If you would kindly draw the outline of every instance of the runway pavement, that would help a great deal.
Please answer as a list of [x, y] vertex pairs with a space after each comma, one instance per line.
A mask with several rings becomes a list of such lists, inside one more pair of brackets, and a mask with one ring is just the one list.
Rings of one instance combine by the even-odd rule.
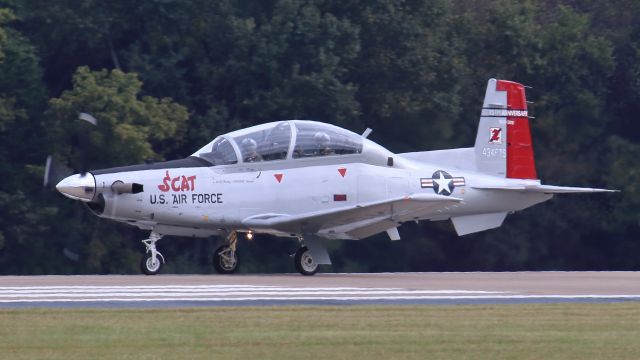
[[610, 302], [627, 301], [640, 302], [640, 272], [507, 272], [501, 273], [390, 273], [368, 274], [318, 274], [309, 278], [298, 274], [270, 275], [171, 275], [141, 276], [119, 275], [87, 276], [0, 276], [0, 308], [31, 307], [170, 307], [205, 306], [319, 305], [379, 304], [502, 304], [568, 302]]

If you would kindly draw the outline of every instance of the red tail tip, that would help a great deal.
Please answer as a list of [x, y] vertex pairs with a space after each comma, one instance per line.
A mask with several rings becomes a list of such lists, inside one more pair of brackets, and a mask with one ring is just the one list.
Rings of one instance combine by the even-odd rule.
[[498, 80], [496, 86], [496, 90], [507, 92], [507, 178], [532, 179], [537, 179], [530, 129], [525, 92], [525, 88], [522, 84], [510, 81], [502, 80]]

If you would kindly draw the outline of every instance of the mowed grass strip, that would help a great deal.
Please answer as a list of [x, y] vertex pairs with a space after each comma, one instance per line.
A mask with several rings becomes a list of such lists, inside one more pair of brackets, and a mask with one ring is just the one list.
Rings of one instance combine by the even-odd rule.
[[513, 359], [640, 359], [640, 303], [512, 305], [432, 306], [259, 307], [159, 309], [12, 309], [0, 311], [0, 358], [17, 359], [272, 359]]

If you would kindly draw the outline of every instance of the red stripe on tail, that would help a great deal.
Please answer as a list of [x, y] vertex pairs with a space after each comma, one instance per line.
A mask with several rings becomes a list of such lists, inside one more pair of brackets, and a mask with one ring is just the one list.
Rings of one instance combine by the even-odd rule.
[[[507, 171], [506, 178], [532, 179], [537, 179], [530, 129], [529, 120], [527, 116], [507, 116], [507, 160], [506, 164]], [[524, 86], [518, 83], [502, 80], [497, 80], [496, 91], [507, 91], [507, 110], [523, 111], [526, 115], [527, 106]]]

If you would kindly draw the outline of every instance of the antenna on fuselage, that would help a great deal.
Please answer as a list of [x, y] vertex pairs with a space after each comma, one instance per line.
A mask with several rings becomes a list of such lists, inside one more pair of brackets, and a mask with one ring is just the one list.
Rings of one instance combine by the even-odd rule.
[[372, 129], [370, 128], [365, 128], [367, 129], [363, 132], [361, 136], [364, 138], [367, 138], [372, 131]]

